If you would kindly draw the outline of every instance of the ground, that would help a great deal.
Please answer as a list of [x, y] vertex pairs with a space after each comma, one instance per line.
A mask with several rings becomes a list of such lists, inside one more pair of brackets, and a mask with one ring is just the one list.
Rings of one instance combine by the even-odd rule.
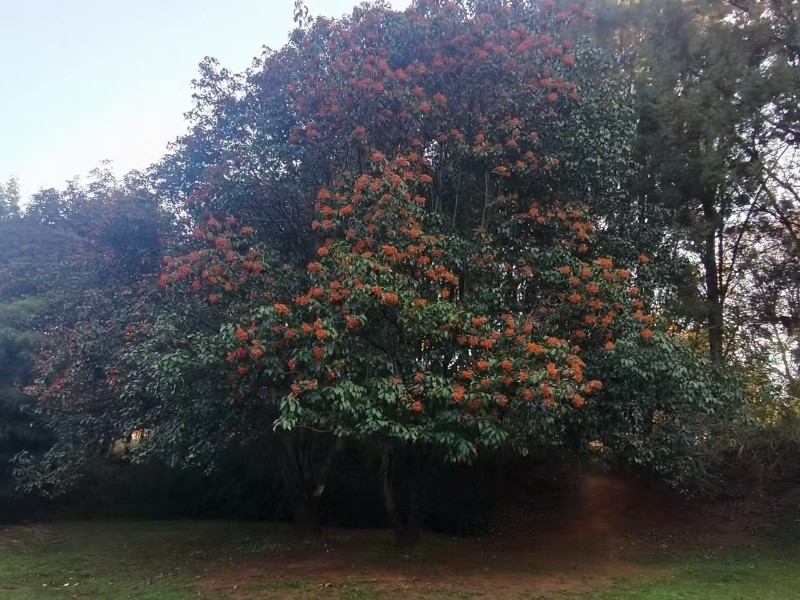
[[295, 599], [386, 599], [459, 598], [593, 600], [721, 600], [725, 599], [794, 600], [800, 593], [800, 516], [796, 500], [756, 511], [733, 505], [690, 502], [618, 477], [586, 477], [569, 493], [505, 520], [507, 527], [483, 538], [457, 538], [428, 534], [414, 551], [397, 551], [390, 533], [378, 530], [328, 530], [321, 539], [301, 543], [280, 525], [205, 521], [180, 522], [126, 521], [59, 522], [0, 528], [0, 597], [12, 600], [66, 599], [107, 600], [178, 600], [203, 598], [208, 600]]

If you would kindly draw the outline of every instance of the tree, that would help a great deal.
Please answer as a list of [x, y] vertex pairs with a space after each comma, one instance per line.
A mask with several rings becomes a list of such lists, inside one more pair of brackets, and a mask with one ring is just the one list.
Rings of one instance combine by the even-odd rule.
[[[581, 56], [571, 36], [591, 14], [577, 5], [559, 12], [552, 2], [444, 2], [422, 0], [404, 14], [366, 5], [339, 22], [320, 19], [297, 28], [285, 49], [269, 55], [244, 79], [206, 68], [198, 119], [203, 125], [160, 165], [160, 185], [175, 189], [191, 216], [193, 239], [179, 238], [156, 284], [162, 291], [130, 294], [133, 302], [106, 303], [91, 327], [70, 331], [39, 393], [63, 441], [48, 457], [54, 465], [66, 455], [83, 456], [116, 438], [137, 439], [133, 460], [161, 454], [176, 464], [207, 461], [224, 445], [266, 436], [282, 446], [285, 481], [299, 523], [312, 526], [340, 440], [349, 439], [380, 456], [382, 487], [388, 518], [402, 540], [415, 538], [421, 518], [420, 486], [399, 486], [401, 476], [414, 483], [425, 462], [468, 461], [486, 449], [509, 448], [525, 453], [545, 445], [582, 450], [603, 439], [612, 452], [628, 451], [624, 441], [661, 435], [667, 427], [682, 431], [696, 414], [724, 413], [712, 376], [700, 376], [694, 360], [648, 311], [650, 259], [628, 236], [623, 252], [610, 257], [614, 236], [599, 222], [621, 221], [623, 203], [592, 211], [586, 195], [622, 181], [628, 148], [589, 141], [613, 85], [586, 91], [590, 103], [571, 76], [579, 74]], [[631, 356], [657, 345], [666, 351], [659, 376], [683, 384], [665, 394], [655, 379], [643, 398], [624, 394], [624, 382], [651, 379]], [[603, 374], [614, 373], [617, 411], [603, 411]], [[665, 463], [677, 448], [691, 450], [706, 431], [691, 431], [657, 458]], [[628, 112], [623, 102], [608, 109], [621, 132]], [[637, 410], [644, 416], [634, 424], [627, 417]], [[84, 425], [72, 428], [65, 415]]]
[[34, 381], [33, 364], [41, 348], [47, 344], [46, 330], [57, 320], [59, 311], [63, 310], [65, 295], [91, 282], [84, 266], [89, 255], [84, 244], [74, 236], [53, 232], [40, 225], [28, 222], [24, 218], [0, 219], [0, 495], [4, 501], [13, 496], [15, 486], [11, 474], [11, 459], [21, 451], [39, 452], [45, 450], [50, 440], [39, 421], [32, 414], [35, 399], [28, 388]]
[[[760, 297], [752, 281], [773, 258], [762, 250], [783, 236], [793, 201], [788, 186], [794, 149], [798, 82], [793, 64], [797, 62], [797, 11], [783, 2], [729, 2], [704, 0], [695, 2], [655, 3], [597, 2], [603, 26], [600, 37], [620, 51], [636, 93], [639, 127], [636, 153], [641, 172], [630, 187], [638, 204], [664, 211], [679, 226], [670, 233], [678, 253], [696, 255], [701, 268], [698, 284], [703, 291], [701, 312], [685, 301], [681, 309], [690, 323], [702, 317], [710, 355], [718, 365], [727, 360], [757, 361], [756, 355], [741, 356], [740, 348], [748, 341], [741, 333], [759, 330], [761, 317], [744, 324], [739, 317], [748, 312], [740, 306], [740, 299]], [[684, 298], [690, 297], [692, 289], [685, 286]], [[761, 312], [775, 314], [768, 306]]]
[[5, 185], [0, 184], [0, 218], [14, 216], [19, 213], [20, 193], [17, 179], [12, 177], [7, 182]]
[[[3, 231], [0, 247], [0, 310], [5, 341], [2, 349], [10, 356], [0, 380], [3, 401], [16, 407], [9, 410], [9, 423], [20, 421], [29, 426], [34, 422], [46, 424], [54, 432], [55, 444], [66, 437], [57, 434], [58, 427], [73, 426], [71, 434], [87, 433], [80, 420], [68, 418], [76, 414], [78, 406], [65, 407], [60, 420], [48, 420], [40, 405], [31, 405], [35, 379], [46, 374], [51, 378], [43, 382], [57, 389], [72, 382], [72, 370], [57, 355], [75, 353], [77, 332], [87, 333], [83, 350], [94, 347], [88, 337], [93, 319], [101, 320], [115, 303], [125, 304], [129, 293], [126, 286], [160, 265], [161, 237], [165, 221], [157, 203], [136, 174], [131, 174], [124, 183], [117, 182], [108, 170], [96, 170], [85, 187], [75, 180], [64, 191], [46, 190], [34, 195], [25, 213], [16, 219], [0, 221]], [[90, 415], [98, 408], [97, 388], [84, 388], [84, 424], [94, 423]], [[6, 459], [21, 451], [41, 453], [41, 445], [13, 444]], [[64, 461], [70, 473], [77, 473], [76, 461]], [[45, 488], [56, 479], [49, 474], [40, 483]], [[98, 361], [96, 356], [90, 371], [95, 378]], [[18, 411], [20, 404], [27, 404], [25, 416]], [[36, 352], [38, 365], [32, 360]]]

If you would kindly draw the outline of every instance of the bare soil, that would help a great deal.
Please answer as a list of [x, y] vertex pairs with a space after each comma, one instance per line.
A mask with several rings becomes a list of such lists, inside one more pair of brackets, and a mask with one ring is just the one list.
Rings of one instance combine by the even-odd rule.
[[[204, 580], [204, 588], [242, 598], [295, 598], [336, 597], [364, 585], [403, 599], [460, 596], [501, 600], [581, 593], [622, 579], [667, 576], [668, 572], [640, 560], [655, 553], [674, 553], [695, 546], [733, 546], [753, 543], [765, 518], [763, 510], [688, 500], [670, 491], [624, 477], [589, 475], [568, 484], [543, 489], [536, 499], [516, 499], [498, 513], [493, 534], [479, 538], [455, 538], [427, 534], [418, 548], [405, 553], [397, 549], [388, 531], [328, 531], [321, 540], [271, 556], [255, 556], [229, 564], [210, 565]], [[258, 589], [268, 590], [262, 595], [252, 595]]]

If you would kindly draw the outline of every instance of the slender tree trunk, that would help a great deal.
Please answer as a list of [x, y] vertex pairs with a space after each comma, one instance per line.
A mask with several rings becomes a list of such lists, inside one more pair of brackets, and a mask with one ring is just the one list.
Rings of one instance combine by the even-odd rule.
[[703, 202], [705, 225], [702, 260], [705, 273], [705, 279], [707, 310], [707, 330], [709, 341], [710, 358], [715, 365], [721, 365], [723, 361], [724, 313], [724, 301], [725, 295], [721, 283], [721, 277], [717, 253], [717, 233], [720, 226], [719, 222], [720, 216], [715, 208], [713, 198], [705, 198]]

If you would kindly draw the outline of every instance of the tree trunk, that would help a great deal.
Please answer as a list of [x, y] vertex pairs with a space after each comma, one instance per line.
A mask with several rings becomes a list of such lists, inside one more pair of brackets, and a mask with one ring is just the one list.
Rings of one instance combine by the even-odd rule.
[[411, 486], [405, 516], [397, 505], [397, 491], [395, 485], [395, 481], [397, 474], [397, 456], [387, 443], [383, 448], [380, 475], [384, 505], [389, 523], [393, 530], [399, 547], [404, 548], [412, 547], [420, 541], [421, 535], [421, 514], [419, 496], [419, 473], [408, 473], [407, 483]]
[[315, 537], [321, 533], [321, 518], [322, 494], [317, 494], [313, 493], [300, 495], [295, 498], [292, 503], [292, 522], [294, 531], [296, 535], [303, 538], [308, 537]]
[[341, 447], [341, 438], [333, 440], [323, 435], [305, 430], [280, 433], [281, 448], [280, 457], [280, 466], [286, 496], [290, 504], [293, 525], [296, 533], [302, 536], [318, 535], [321, 530], [322, 505], [323, 493], [336, 455]]
[[707, 330], [709, 341], [709, 349], [711, 361], [716, 365], [722, 365], [723, 359], [724, 315], [723, 311], [725, 294], [722, 288], [720, 271], [717, 254], [717, 233], [720, 226], [720, 216], [716, 210], [713, 198], [705, 198], [703, 204], [705, 227], [703, 245], [703, 265], [705, 273], [705, 279], [707, 310]]

